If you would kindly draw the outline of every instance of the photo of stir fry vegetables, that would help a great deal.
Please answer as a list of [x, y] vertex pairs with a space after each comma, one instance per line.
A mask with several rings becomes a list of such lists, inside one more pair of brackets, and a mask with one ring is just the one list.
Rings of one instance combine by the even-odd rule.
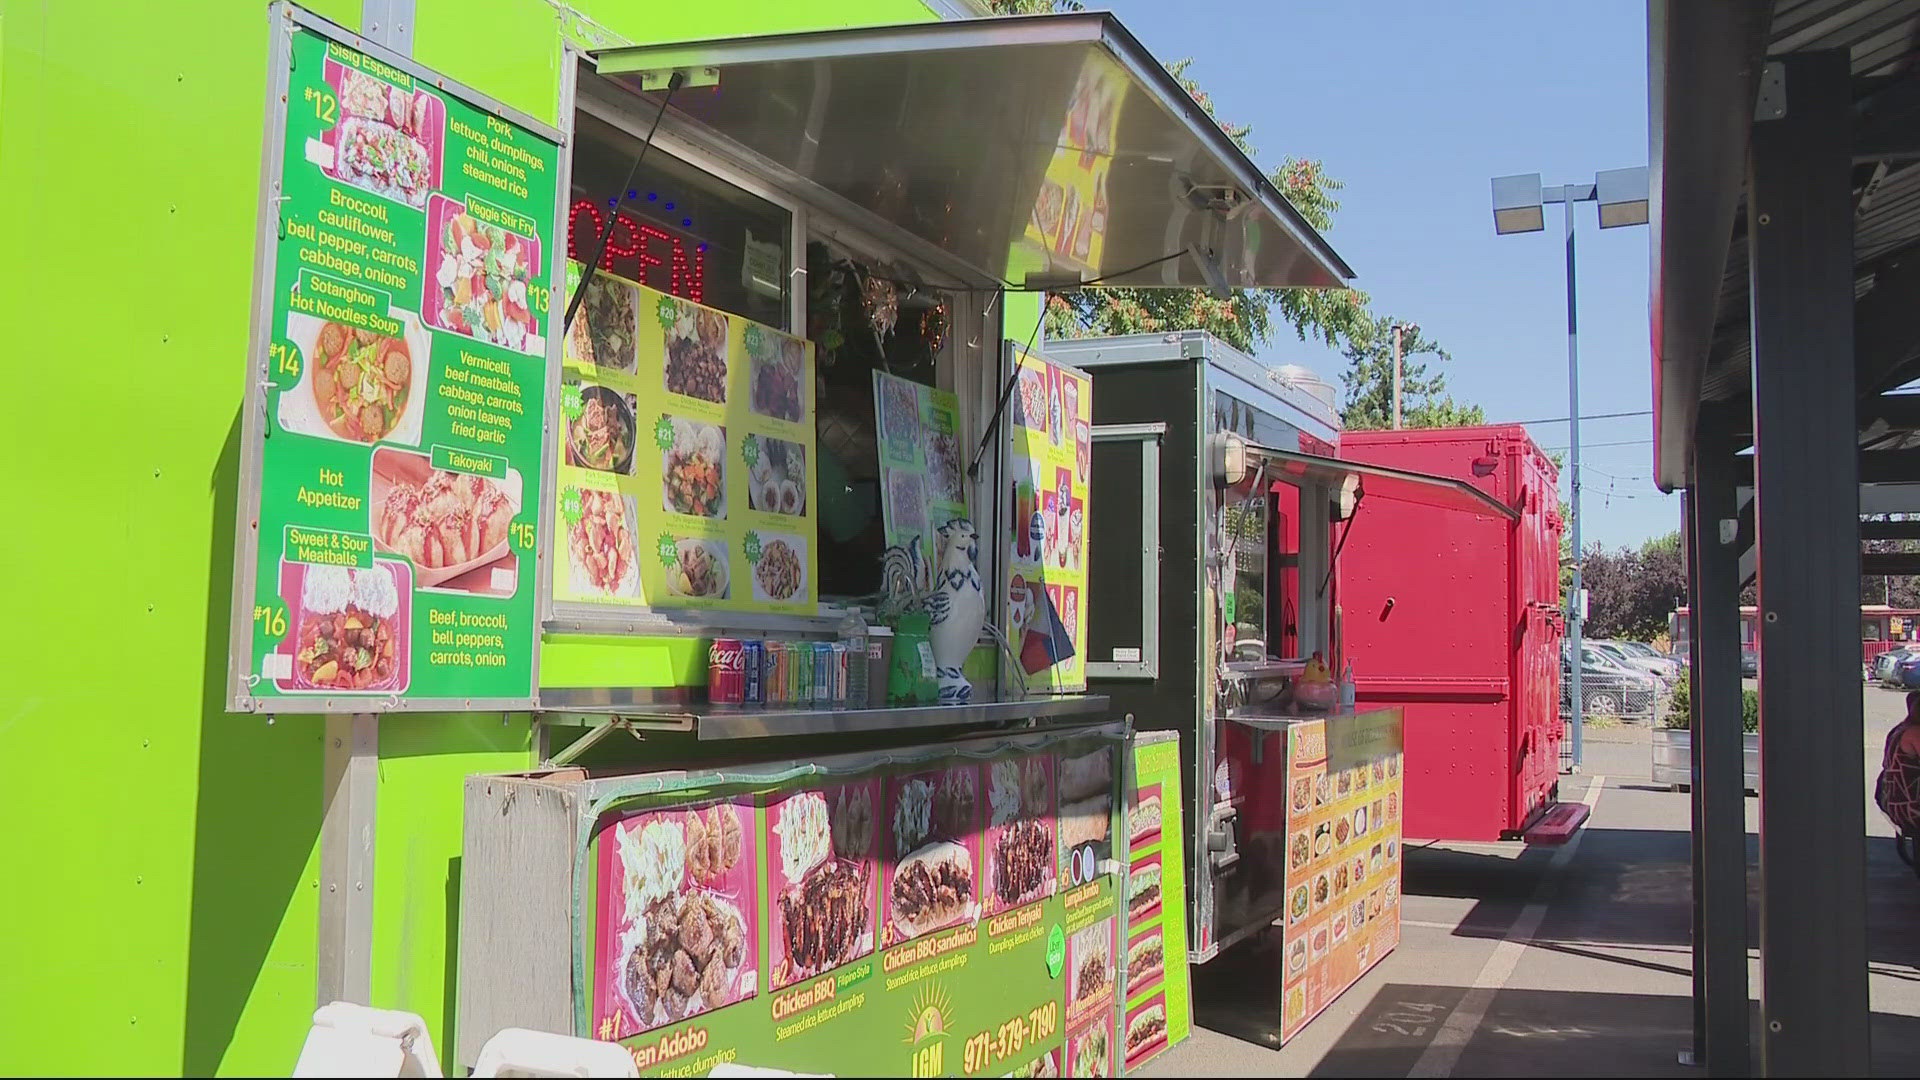
[[315, 404], [328, 427], [343, 439], [370, 444], [392, 432], [407, 407], [413, 373], [413, 358], [405, 339], [384, 337], [336, 322], [326, 322], [319, 332], [310, 361], [309, 380]]
[[538, 256], [537, 242], [471, 216], [463, 209], [456, 213], [449, 212], [456, 204], [447, 199], [448, 216], [436, 238], [435, 280], [440, 293], [437, 317], [430, 310], [429, 317], [438, 327], [470, 335], [480, 340], [518, 350], [535, 329], [526, 291]]
[[720, 519], [726, 518], [724, 467], [726, 458], [724, 429], [713, 425], [679, 418], [673, 418], [674, 442], [663, 454], [663, 507], [671, 512]]

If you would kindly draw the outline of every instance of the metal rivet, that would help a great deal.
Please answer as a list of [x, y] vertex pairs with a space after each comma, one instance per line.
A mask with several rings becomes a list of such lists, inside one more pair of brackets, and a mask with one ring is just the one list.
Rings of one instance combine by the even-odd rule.
[[1780, 1020], [1771, 1020], [1768, 1025], [1770, 1031], [1776, 1033], [1780, 1032], [1783, 1026]]
[[1762, 212], [1758, 217], [1758, 221], [1761, 226], [1771, 225], [1771, 219], [1770, 214]]
[[1770, 624], [1777, 622], [1779, 617], [1777, 613], [1769, 611], [1765, 616], [1765, 621]]

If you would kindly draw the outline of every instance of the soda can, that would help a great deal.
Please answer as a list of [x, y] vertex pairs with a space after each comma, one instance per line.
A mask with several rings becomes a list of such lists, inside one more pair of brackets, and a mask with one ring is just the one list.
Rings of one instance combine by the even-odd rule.
[[833, 688], [832, 703], [836, 708], [844, 709], [848, 706], [849, 692], [849, 647], [843, 643], [833, 643], [832, 648]]
[[779, 705], [785, 703], [786, 671], [786, 657], [784, 643], [776, 640], [770, 640], [765, 643], [764, 667], [765, 671], [765, 683], [763, 691], [768, 705]]
[[817, 707], [829, 704], [832, 700], [833, 680], [831, 667], [832, 647], [830, 643], [816, 641], [813, 645], [814, 675], [814, 684], [811, 700], [813, 705]]
[[798, 707], [805, 708], [811, 706], [813, 666], [811, 644], [805, 641], [788, 643], [790, 677], [787, 697], [788, 703]]
[[743, 644], [743, 703], [750, 705], [765, 705], [764, 680], [764, 643], [759, 640], [745, 640]]
[[734, 707], [743, 704], [744, 680], [744, 652], [742, 640], [735, 638], [714, 638], [709, 651], [709, 703], [717, 707]]

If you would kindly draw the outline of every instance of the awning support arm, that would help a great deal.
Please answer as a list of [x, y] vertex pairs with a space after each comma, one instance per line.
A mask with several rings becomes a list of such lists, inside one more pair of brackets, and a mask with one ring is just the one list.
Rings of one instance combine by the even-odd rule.
[[[620, 189], [616, 191], [611, 207], [616, 211], [632, 189], [639, 170], [675, 91], [683, 84], [685, 77], [683, 72], [676, 70], [669, 76], [659, 109]], [[563, 334], [569, 332], [587, 287], [604, 257], [613, 231], [612, 220], [601, 233], [592, 260], [584, 266], [580, 282], [569, 299], [562, 330]]]

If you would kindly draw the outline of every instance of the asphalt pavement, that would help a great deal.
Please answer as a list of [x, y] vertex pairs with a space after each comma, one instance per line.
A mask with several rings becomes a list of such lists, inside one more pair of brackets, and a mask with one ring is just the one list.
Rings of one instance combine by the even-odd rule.
[[[1581, 773], [1562, 779], [1562, 798], [1590, 802], [1594, 814], [1570, 844], [1556, 848], [1504, 843], [1409, 845], [1405, 862], [1401, 944], [1290, 1042], [1277, 1050], [1198, 1025], [1278, 994], [1263, 986], [1197, 988], [1194, 1037], [1137, 1072], [1146, 1076], [1699, 1076], [1678, 1059], [1691, 1045], [1689, 796], [1651, 784], [1648, 729], [1626, 727], [1588, 731]], [[1874, 1075], [1920, 1076], [1920, 882], [1893, 854], [1890, 827], [1871, 803], [1870, 786], [1887, 728], [1904, 712], [1902, 694], [1870, 687], [1865, 692], [1862, 788], [1868, 811], [1870, 970]], [[1757, 909], [1757, 801], [1747, 798], [1752, 935]], [[1758, 953], [1750, 950], [1750, 993], [1759, 997]], [[1255, 960], [1245, 970], [1279, 972]]]

